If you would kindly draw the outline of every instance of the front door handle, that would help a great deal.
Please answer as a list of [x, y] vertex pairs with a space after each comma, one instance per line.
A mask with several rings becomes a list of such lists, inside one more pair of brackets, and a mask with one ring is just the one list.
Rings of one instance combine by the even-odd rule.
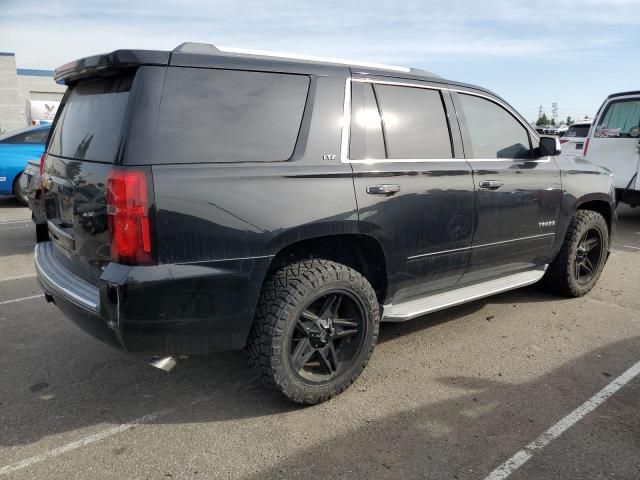
[[496, 190], [503, 186], [503, 182], [496, 180], [481, 180], [479, 184], [480, 188], [491, 190]]
[[368, 194], [379, 195], [393, 195], [400, 191], [400, 185], [394, 184], [383, 184], [379, 185], [371, 185], [367, 186], [366, 191]]

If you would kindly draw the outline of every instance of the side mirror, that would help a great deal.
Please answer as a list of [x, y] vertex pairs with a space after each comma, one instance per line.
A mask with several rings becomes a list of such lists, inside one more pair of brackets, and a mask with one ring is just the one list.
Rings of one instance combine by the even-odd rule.
[[558, 137], [546, 136], [540, 136], [539, 152], [541, 157], [548, 156], [556, 156], [561, 154], [561, 145]]

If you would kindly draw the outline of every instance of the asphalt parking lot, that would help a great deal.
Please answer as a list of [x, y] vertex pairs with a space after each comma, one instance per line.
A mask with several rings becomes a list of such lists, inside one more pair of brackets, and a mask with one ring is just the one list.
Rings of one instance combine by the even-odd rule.
[[[640, 209], [620, 208], [613, 253], [596, 288], [583, 299], [563, 299], [530, 287], [399, 324], [383, 324], [379, 344], [367, 370], [351, 389], [331, 401], [314, 407], [300, 407], [261, 387], [248, 368], [240, 351], [185, 361], [167, 375], [93, 340], [64, 318], [54, 306], [45, 303], [33, 274], [32, 251], [35, 235], [27, 209], [19, 207], [12, 198], [0, 198], [0, 477], [22, 479], [165, 478], [377, 478], [482, 479], [604, 388], [640, 360]], [[531, 453], [529, 461], [509, 474], [512, 479], [640, 479], [640, 375], [624, 384], [599, 406], [571, 424], [565, 432]]]

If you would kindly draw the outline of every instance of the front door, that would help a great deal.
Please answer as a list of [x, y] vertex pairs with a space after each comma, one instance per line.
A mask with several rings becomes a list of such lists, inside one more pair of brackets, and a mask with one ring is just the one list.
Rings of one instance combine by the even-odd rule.
[[474, 194], [471, 168], [463, 157], [459, 132], [452, 132], [449, 124], [456, 123], [450, 96], [445, 85], [422, 82], [394, 82], [387, 79], [368, 78], [352, 80], [351, 124], [348, 155], [342, 159], [352, 164], [361, 233], [375, 237], [383, 247], [386, 255], [389, 282], [388, 297], [393, 303], [456, 285], [468, 265], [474, 219]]
[[608, 168], [613, 172], [616, 189], [625, 189], [628, 185], [631, 190], [637, 190], [640, 183], [637, 178], [631, 181], [638, 171], [640, 159], [640, 99], [637, 95], [616, 97], [608, 101], [598, 116], [593, 132], [588, 144], [587, 159], [593, 163]]
[[475, 214], [477, 219], [473, 238], [469, 268], [463, 279], [463, 283], [471, 283], [545, 265], [551, 261], [550, 255], [556, 234], [562, 192], [559, 168], [551, 157], [536, 158], [537, 136], [533, 134], [507, 105], [484, 94], [478, 94], [470, 89], [462, 89], [452, 94], [460, 121], [466, 156], [472, 167], [476, 194]]

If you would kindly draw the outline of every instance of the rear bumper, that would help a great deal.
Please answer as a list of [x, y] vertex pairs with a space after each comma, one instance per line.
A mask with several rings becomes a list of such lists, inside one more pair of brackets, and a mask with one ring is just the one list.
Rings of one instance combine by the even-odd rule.
[[37, 276], [48, 300], [54, 302], [66, 316], [88, 333], [104, 342], [127, 352], [146, 356], [163, 355], [193, 355], [243, 348], [253, 319], [255, 306], [269, 259], [244, 259], [193, 265], [161, 265], [149, 267], [134, 267], [109, 263], [95, 285], [71, 273], [57, 258], [56, 246], [49, 241], [36, 244], [35, 259]]

